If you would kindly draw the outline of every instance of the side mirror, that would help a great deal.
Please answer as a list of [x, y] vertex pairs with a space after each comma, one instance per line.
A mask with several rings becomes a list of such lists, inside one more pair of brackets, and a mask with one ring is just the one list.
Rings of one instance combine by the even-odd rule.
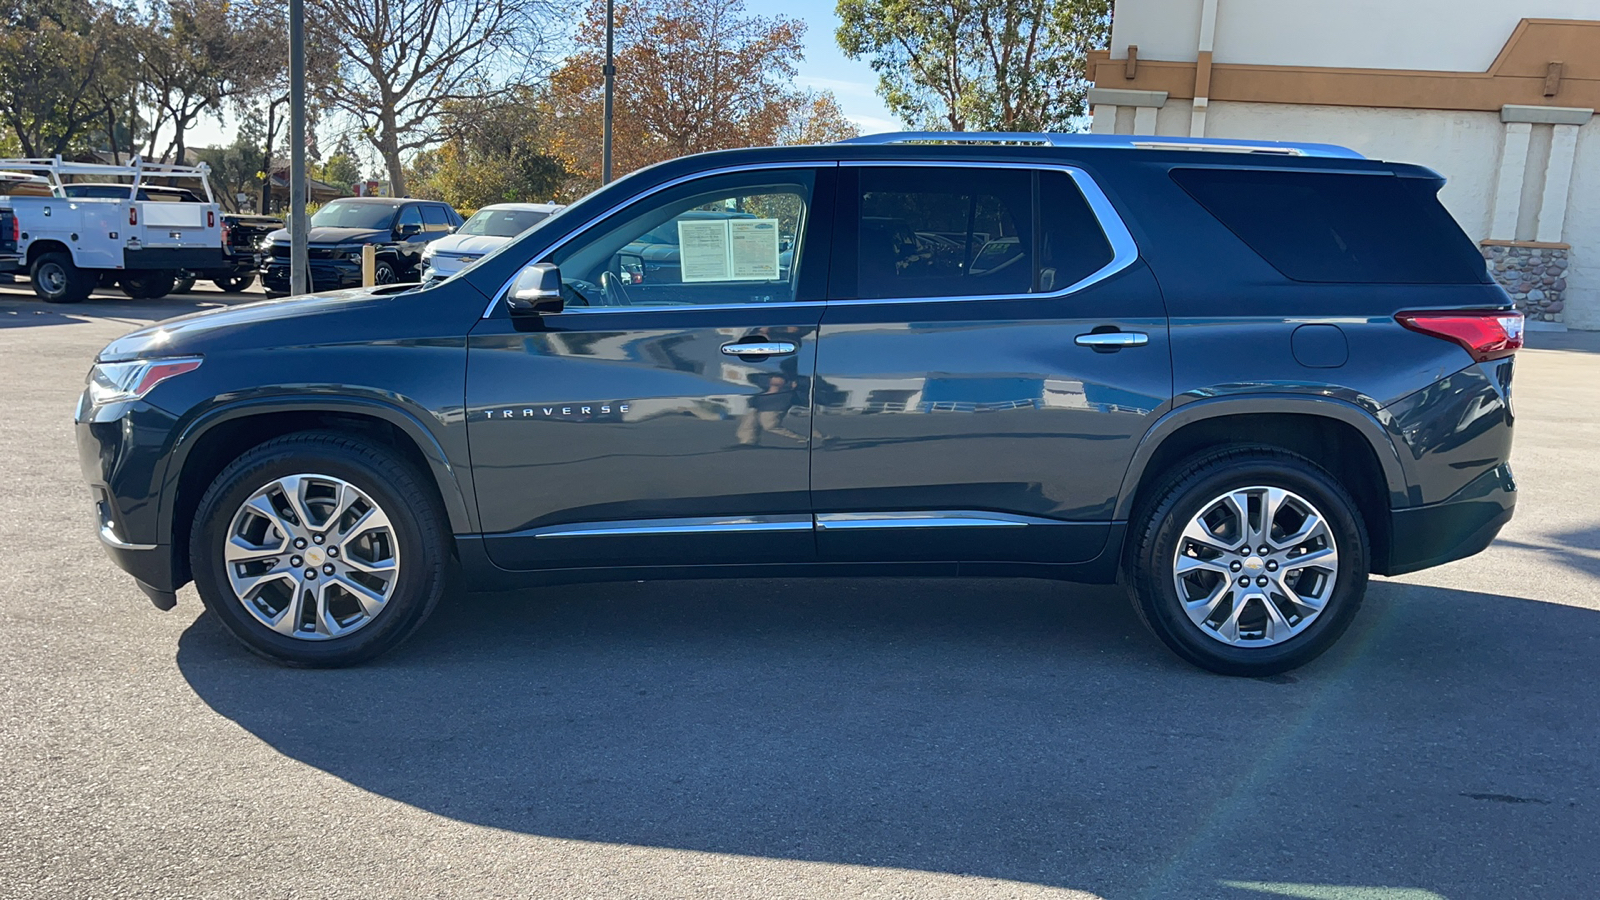
[[422, 230], [422, 226], [415, 223], [408, 223], [400, 226], [398, 234], [404, 237], [410, 237], [419, 234]]
[[560, 313], [565, 308], [561, 292], [562, 281], [559, 268], [551, 263], [533, 263], [524, 268], [513, 282], [507, 294], [507, 305], [512, 315], [538, 315]]

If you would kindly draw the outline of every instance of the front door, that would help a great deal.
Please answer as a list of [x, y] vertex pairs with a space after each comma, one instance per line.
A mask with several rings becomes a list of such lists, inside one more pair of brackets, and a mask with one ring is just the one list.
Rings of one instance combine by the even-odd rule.
[[1086, 174], [1068, 167], [856, 165], [841, 166], [833, 293], [821, 330], [814, 401], [818, 409], [812, 477], [819, 553], [828, 560], [967, 560], [1074, 563], [1093, 559], [1107, 543], [1118, 490], [1140, 437], [1171, 401], [1171, 373], [1166, 316], [1157, 284], [1108, 201]]
[[544, 256], [561, 269], [565, 309], [542, 317], [513, 319], [500, 309], [470, 334], [467, 386], [468, 431], [481, 521], [490, 558], [503, 568], [525, 570], [630, 562], [685, 565], [807, 561], [815, 557], [809, 496], [810, 390], [827, 268], [827, 244], [816, 241], [813, 197], [832, 197], [832, 168], [782, 167], [712, 175], [667, 187], [586, 228]]

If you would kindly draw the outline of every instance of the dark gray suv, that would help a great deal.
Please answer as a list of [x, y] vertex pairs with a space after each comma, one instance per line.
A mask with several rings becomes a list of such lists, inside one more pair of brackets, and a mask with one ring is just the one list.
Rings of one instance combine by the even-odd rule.
[[[1126, 585], [1148, 626], [1182, 658], [1218, 672], [1260, 676], [1303, 664], [1329, 647], [1355, 617], [1370, 573], [1397, 575], [1481, 551], [1513, 513], [1510, 381], [1523, 321], [1438, 198], [1438, 174], [1328, 146], [1101, 136], [907, 134], [821, 146], [716, 152], [640, 170], [580, 201], [455, 276], [419, 289], [393, 286], [231, 308], [164, 322], [116, 340], [101, 353], [77, 413], [78, 437], [103, 544], [162, 609], [190, 579], [211, 612], [252, 651], [285, 663], [325, 667], [371, 659], [419, 628], [457, 573], [469, 590], [601, 579], [923, 574], [1039, 577]], [[638, 248], [669, 232], [674, 265], [653, 265]]]

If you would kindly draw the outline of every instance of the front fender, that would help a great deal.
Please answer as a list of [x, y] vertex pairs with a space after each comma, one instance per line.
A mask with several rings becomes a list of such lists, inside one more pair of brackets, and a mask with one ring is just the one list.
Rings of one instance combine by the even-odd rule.
[[431, 475], [438, 488], [453, 533], [469, 533], [477, 531], [475, 509], [467, 498], [471, 496], [470, 471], [454, 463], [437, 437], [418, 416], [397, 402], [373, 397], [340, 397], [323, 394], [290, 392], [227, 402], [208, 408], [183, 427], [171, 450], [171, 457], [163, 482], [160, 525], [162, 534], [172, 534], [176, 491], [191, 451], [208, 432], [225, 422], [277, 412], [291, 412], [299, 414], [340, 413], [370, 416], [395, 426], [413, 441], [426, 461]]

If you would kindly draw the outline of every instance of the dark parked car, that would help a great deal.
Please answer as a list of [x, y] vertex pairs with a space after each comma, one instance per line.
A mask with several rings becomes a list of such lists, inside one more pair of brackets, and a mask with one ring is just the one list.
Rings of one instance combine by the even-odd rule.
[[[1438, 174], [1321, 145], [1014, 134], [890, 136], [832, 145], [719, 152], [676, 160], [620, 179], [447, 280], [225, 309], [164, 322], [118, 339], [102, 351], [76, 415], [80, 452], [104, 545], [162, 609], [191, 578], [209, 611], [253, 652], [290, 664], [324, 666], [368, 660], [414, 632], [446, 592], [447, 571], [484, 590], [574, 580], [825, 574], [1027, 576], [1127, 585], [1140, 616], [1177, 655], [1217, 672], [1259, 676], [1306, 663], [1332, 644], [1356, 616], [1370, 574], [1407, 573], [1482, 551], [1513, 513], [1511, 377], [1524, 323], [1438, 197]], [[639, 246], [671, 244], [675, 259], [636, 281], [627, 269]]]
[[[420, 281], [422, 254], [430, 242], [449, 235], [464, 221], [448, 203], [386, 198], [342, 198], [328, 203], [311, 216], [308, 253], [313, 292], [362, 286], [361, 262], [363, 245], [375, 245], [375, 283], [381, 285]], [[268, 296], [283, 296], [290, 291], [290, 244], [287, 230], [273, 231], [265, 241], [262, 280]]]

